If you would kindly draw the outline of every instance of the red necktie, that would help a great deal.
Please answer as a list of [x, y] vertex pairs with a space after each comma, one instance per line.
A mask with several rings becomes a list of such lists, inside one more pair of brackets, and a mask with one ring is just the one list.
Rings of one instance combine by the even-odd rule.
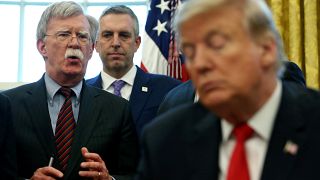
[[61, 87], [59, 91], [65, 98], [64, 104], [62, 106], [59, 113], [55, 132], [55, 138], [57, 153], [58, 159], [62, 168], [63, 172], [65, 170], [67, 166], [68, 160], [70, 157], [71, 147], [73, 139], [75, 124], [75, 122], [72, 109], [72, 103], [71, 99], [73, 91], [69, 88]]
[[242, 124], [240, 125], [235, 127], [233, 131], [233, 133], [236, 139], [236, 144], [232, 154], [231, 159], [229, 163], [229, 167], [227, 176], [227, 180], [250, 180], [249, 170], [246, 156], [245, 145], [245, 141], [252, 136], [253, 132], [253, 129], [251, 128], [246, 124]]

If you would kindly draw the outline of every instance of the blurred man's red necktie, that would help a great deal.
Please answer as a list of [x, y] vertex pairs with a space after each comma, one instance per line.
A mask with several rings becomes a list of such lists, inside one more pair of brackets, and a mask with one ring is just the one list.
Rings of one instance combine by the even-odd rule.
[[233, 131], [233, 133], [236, 139], [236, 144], [234, 149], [230, 160], [229, 165], [227, 176], [227, 180], [250, 180], [249, 170], [246, 156], [245, 145], [245, 141], [251, 137], [253, 133], [253, 129], [246, 124], [242, 124], [240, 125], [235, 127]]

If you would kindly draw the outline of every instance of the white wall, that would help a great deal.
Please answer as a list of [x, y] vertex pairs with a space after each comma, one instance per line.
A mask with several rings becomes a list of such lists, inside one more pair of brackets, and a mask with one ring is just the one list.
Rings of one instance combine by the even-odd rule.
[[3, 90], [9, 89], [12, 88], [25, 84], [24, 82], [0, 82], [0, 91]]

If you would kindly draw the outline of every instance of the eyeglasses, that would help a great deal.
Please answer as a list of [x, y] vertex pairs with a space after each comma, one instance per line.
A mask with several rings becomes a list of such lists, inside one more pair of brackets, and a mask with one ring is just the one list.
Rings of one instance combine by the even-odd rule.
[[90, 40], [90, 37], [88, 32], [78, 32], [77, 31], [76, 36], [72, 36], [74, 35], [70, 32], [68, 31], [58, 31], [57, 33], [53, 34], [47, 34], [44, 36], [55, 36], [56, 40], [60, 42], [65, 44], [69, 43], [72, 39], [72, 38], [76, 37], [78, 42], [81, 46], [85, 46], [89, 44]]

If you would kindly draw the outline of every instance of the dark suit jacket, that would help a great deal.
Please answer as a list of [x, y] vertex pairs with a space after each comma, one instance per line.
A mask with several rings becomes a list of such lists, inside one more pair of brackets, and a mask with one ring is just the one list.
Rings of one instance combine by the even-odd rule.
[[16, 162], [16, 148], [15, 139], [12, 121], [10, 104], [9, 103], [8, 98], [1, 94], [0, 95], [0, 179], [4, 179], [8, 180], [15, 179], [16, 177], [16, 169], [17, 171]]
[[[143, 154], [139, 165], [137, 179], [140, 180], [175, 180], [179, 179], [198, 180], [217, 180], [219, 172], [219, 145], [221, 141], [221, 135], [220, 118], [209, 112], [200, 104], [197, 103], [195, 104], [185, 104], [154, 119], [154, 121], [145, 127], [145, 130], [142, 136], [142, 150]], [[320, 160], [320, 143], [319, 139], [320, 135], [320, 114], [319, 110], [320, 104], [320, 93], [300, 87], [291, 83], [291, 87], [284, 86], [279, 108], [277, 113], [262, 172], [261, 180], [309, 180], [320, 179], [319, 167], [318, 164]], [[289, 140], [298, 146], [297, 155], [284, 150], [284, 146]]]
[[[189, 103], [193, 103], [194, 101], [195, 94], [195, 90], [191, 81], [191, 80], [188, 81], [184, 83], [183, 83], [169, 91], [160, 105], [158, 110], [158, 114], [161, 114], [182, 104]], [[293, 82], [298, 84], [304, 87], [306, 86], [305, 81], [303, 74], [301, 70], [295, 63], [288, 61], [284, 63], [284, 65], [285, 69], [283, 75], [282, 73], [281, 79], [287, 82]]]
[[[137, 66], [137, 71], [136, 76], [134, 80], [133, 88], [131, 93], [129, 102], [136, 127], [139, 136], [141, 133], [143, 126], [148, 123], [156, 116], [158, 108], [164, 97], [169, 91], [181, 82], [167, 76], [154, 74], [146, 73]], [[102, 79], [100, 74], [92, 79], [87, 79], [87, 84], [100, 88], [102, 88]], [[142, 91], [142, 87], [147, 87], [148, 91], [146, 92]]]
[[[138, 159], [138, 145], [137, 138], [127, 102], [121, 98], [115, 96], [109, 93], [96, 88], [87, 86], [84, 81], [81, 94], [79, 114], [72, 146], [71, 158], [69, 160], [68, 166], [64, 174], [64, 178], [69, 180], [76, 179], [82, 179], [77, 175], [80, 168], [80, 163], [84, 161], [80, 152], [81, 147], [87, 147], [89, 151], [97, 153], [102, 157], [105, 162], [110, 174], [120, 179], [117, 175], [127, 175], [135, 171]], [[56, 154], [54, 139], [48, 108], [46, 91], [44, 77], [37, 82], [21, 86], [4, 92], [10, 99], [12, 104], [13, 120], [17, 142], [18, 173], [20, 177], [30, 178], [36, 169], [48, 165], [50, 156]], [[53, 167], [59, 167], [58, 161], [54, 161]]]

